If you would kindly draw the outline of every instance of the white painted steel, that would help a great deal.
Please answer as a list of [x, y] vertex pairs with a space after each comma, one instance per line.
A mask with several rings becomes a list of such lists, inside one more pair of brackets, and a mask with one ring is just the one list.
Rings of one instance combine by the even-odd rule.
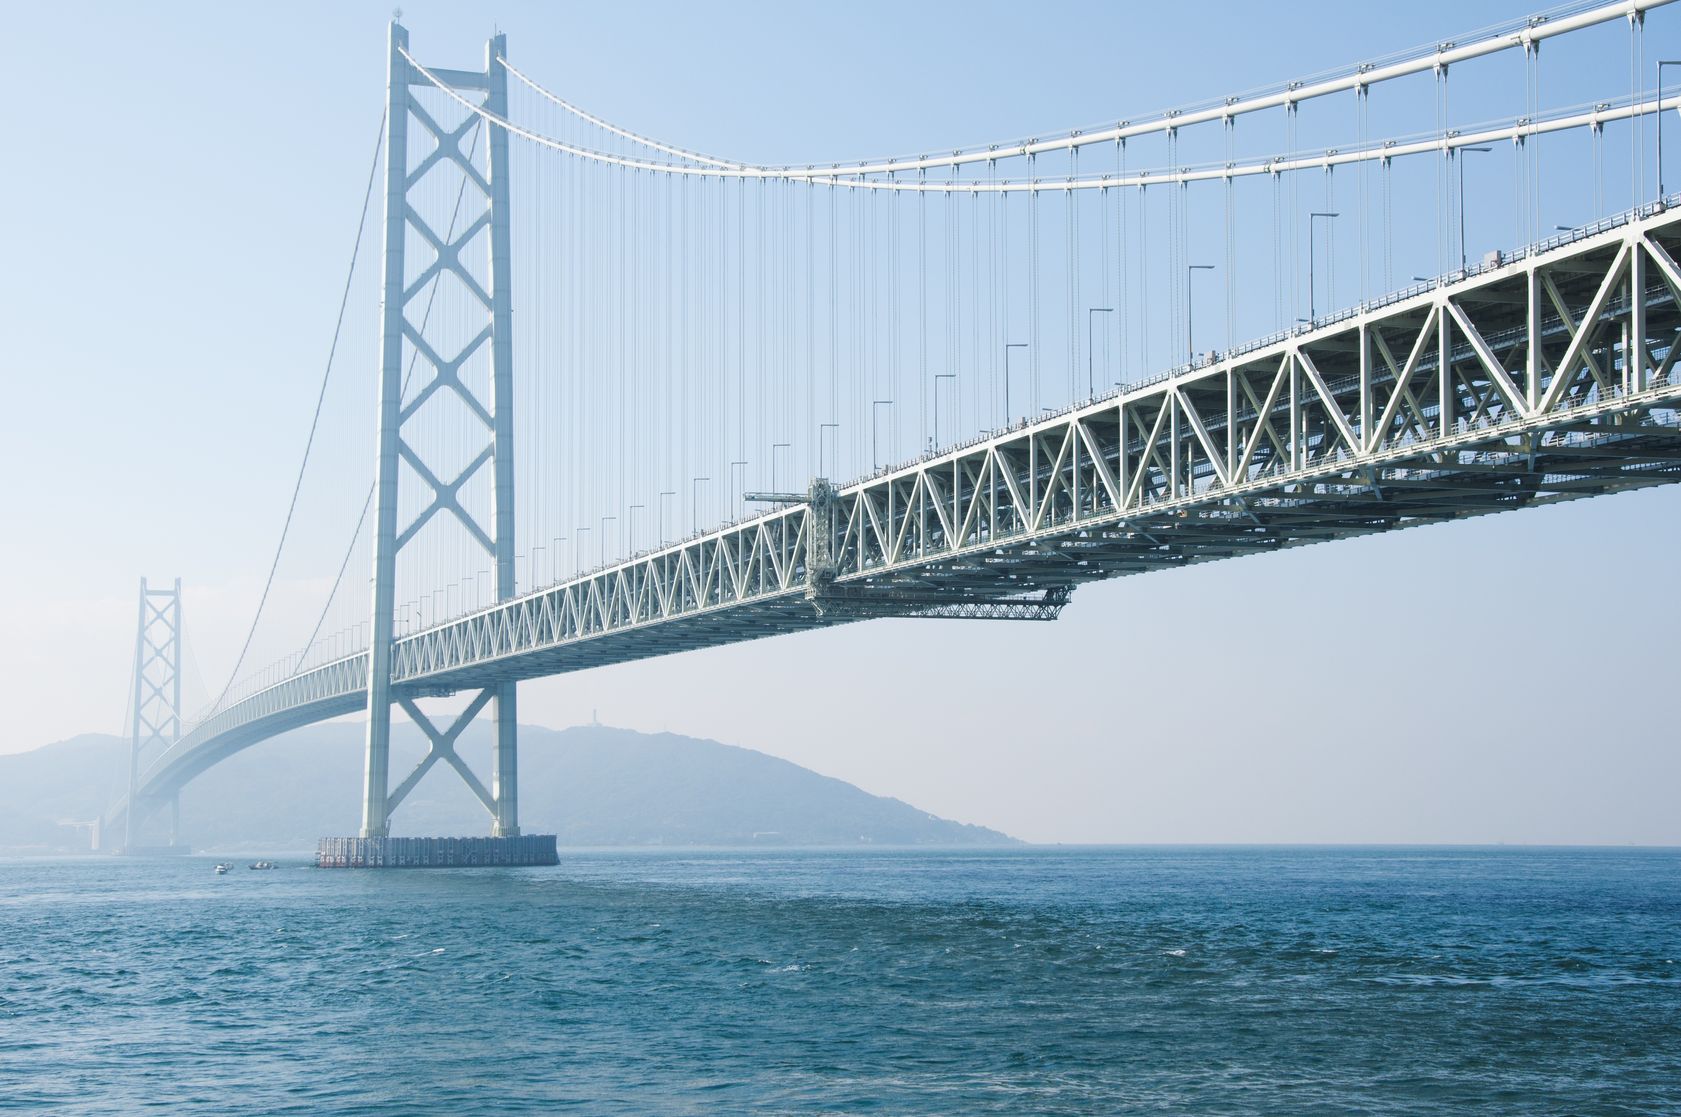
[[[1603, 223], [1596, 233], [1529, 251], [1518, 261], [1405, 293], [1229, 355], [844, 485], [815, 481], [807, 498], [404, 637], [392, 645], [392, 693], [415, 698], [879, 616], [1055, 616], [1072, 588], [1089, 581], [1681, 480], [1681, 345], [1681, 215], [1654, 205]], [[218, 758], [287, 727], [356, 710], [366, 696], [366, 656], [356, 655], [316, 668], [252, 695], [199, 724], [143, 774], [140, 797], [158, 802]]]

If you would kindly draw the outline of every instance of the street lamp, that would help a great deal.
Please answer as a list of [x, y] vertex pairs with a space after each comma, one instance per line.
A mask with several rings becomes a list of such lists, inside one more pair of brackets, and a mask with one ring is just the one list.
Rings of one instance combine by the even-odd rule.
[[1004, 425], [1007, 426], [1012, 415], [1010, 398], [1011, 394], [1010, 387], [1011, 382], [1009, 357], [1012, 349], [1025, 349], [1029, 348], [1029, 343], [1006, 343], [1004, 355], [1005, 390], [1004, 397]]
[[[747, 460], [728, 462], [729, 476], [728, 482], [730, 492], [738, 495], [731, 498], [731, 514], [736, 515], [745, 511], [745, 500], [743, 495], [745, 487]], [[739, 466], [742, 472], [742, 481], [738, 486], [734, 481], [735, 469]], [[738, 499], [740, 502], [739, 506], [735, 503]]]
[[880, 469], [877, 445], [877, 437], [879, 422], [879, 407], [892, 405], [894, 401], [890, 400], [874, 400], [872, 407], [871, 439], [872, 445], [872, 469]]
[[660, 503], [660, 519], [661, 541], [662, 546], [668, 541], [669, 537], [667, 526], [667, 515], [668, 511], [667, 498], [675, 498], [676, 492], [672, 490], [664, 490], [659, 493]]
[[1114, 313], [1114, 307], [1090, 307], [1088, 313], [1088, 400], [1095, 395], [1095, 383], [1093, 373], [1093, 321], [1096, 313]]
[[692, 493], [691, 508], [692, 524], [691, 533], [698, 533], [698, 486], [704, 482], [709, 483], [711, 479], [709, 476], [698, 476], [692, 478]]
[[1489, 153], [1494, 149], [1487, 147], [1466, 146], [1456, 149], [1456, 156], [1458, 175], [1459, 217], [1461, 248], [1461, 274], [1466, 273], [1467, 267], [1466, 231], [1464, 196], [1464, 165], [1463, 154], [1472, 152], [1479, 153]]
[[771, 445], [772, 470], [771, 487], [772, 491], [781, 491], [778, 486], [777, 481], [777, 468], [776, 451], [779, 449], [791, 450], [791, 444], [786, 442], [778, 442]]
[[933, 428], [933, 441], [937, 450], [941, 445], [938, 436], [939, 399], [939, 381], [944, 379], [955, 380], [957, 376], [954, 372], [934, 375], [934, 405]]
[[819, 474], [825, 478], [829, 475], [823, 471], [823, 430], [832, 429], [836, 432], [834, 436], [836, 464], [838, 468], [838, 432], [841, 425], [837, 422], [819, 423]]
[[1215, 265], [1197, 264], [1188, 264], [1187, 268], [1186, 287], [1187, 329], [1187, 363], [1194, 363], [1194, 347], [1193, 343], [1191, 306], [1192, 300], [1192, 273], [1198, 270], [1215, 270]]
[[1316, 318], [1315, 285], [1315, 226], [1314, 221], [1318, 219], [1333, 220], [1341, 215], [1336, 212], [1321, 212], [1317, 211], [1310, 213], [1310, 257], [1309, 261], [1310, 301], [1309, 324]]
[[1657, 65], [1657, 172], [1658, 200], [1661, 205], [1665, 197], [1663, 174], [1663, 160], [1662, 143], [1663, 131], [1662, 124], [1664, 115], [1662, 110], [1663, 94], [1663, 69], [1667, 66], [1681, 66], [1681, 60], [1658, 60]]

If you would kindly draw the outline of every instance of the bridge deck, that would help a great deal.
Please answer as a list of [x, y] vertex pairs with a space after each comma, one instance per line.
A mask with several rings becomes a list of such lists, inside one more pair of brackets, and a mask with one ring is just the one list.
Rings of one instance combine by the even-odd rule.
[[[1681, 480], [1681, 381], [1674, 342], [1681, 327], [1681, 217], [1653, 206], [1513, 261], [1351, 311], [1302, 330], [838, 488], [815, 482], [809, 498], [405, 637], [394, 648], [393, 689], [403, 695], [436, 694], [880, 616], [1054, 617], [1073, 587], [1091, 581]], [[158, 802], [225, 755], [289, 728], [360, 709], [366, 702], [366, 660], [358, 654], [304, 671], [215, 712], [149, 766], [140, 794]]]

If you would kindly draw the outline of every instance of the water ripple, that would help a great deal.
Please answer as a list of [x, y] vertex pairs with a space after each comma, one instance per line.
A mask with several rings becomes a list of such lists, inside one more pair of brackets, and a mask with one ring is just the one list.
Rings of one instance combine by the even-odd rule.
[[896, 1114], [1681, 1112], [1681, 856], [1673, 851], [1281, 850], [1030, 850], [992, 853], [585, 854], [551, 870], [388, 873], [318, 872], [294, 863], [272, 873], [213, 878], [204, 859], [0, 861], [0, 1110], [95, 1114], [151, 1108], [173, 1113], [485, 1114], [510, 1112]]

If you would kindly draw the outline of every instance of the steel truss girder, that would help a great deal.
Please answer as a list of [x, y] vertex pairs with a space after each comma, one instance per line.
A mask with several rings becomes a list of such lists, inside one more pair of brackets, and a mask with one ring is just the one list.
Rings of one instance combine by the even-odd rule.
[[[818, 480], [807, 499], [405, 637], [393, 645], [391, 687], [399, 695], [450, 692], [880, 616], [1011, 615], [1011, 602], [1043, 615], [1073, 587], [1088, 582], [1681, 480], [1681, 387], [1675, 343], [1681, 333], [1681, 216], [1645, 211], [1615, 228], [1428, 292], [1362, 309], [1339, 320], [836, 489]], [[145, 773], [143, 794], [165, 794], [222, 754], [285, 726], [355, 708], [366, 691], [365, 656], [330, 663], [258, 693], [198, 726]]]

